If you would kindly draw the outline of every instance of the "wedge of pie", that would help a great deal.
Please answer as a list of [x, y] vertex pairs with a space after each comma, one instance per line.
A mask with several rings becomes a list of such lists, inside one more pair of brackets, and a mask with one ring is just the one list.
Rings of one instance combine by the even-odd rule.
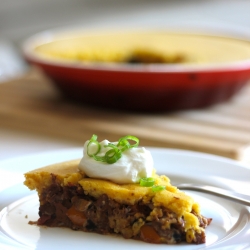
[[83, 171], [79, 170], [79, 159], [48, 166], [26, 173], [24, 183], [30, 190], [37, 190], [40, 203], [38, 225], [45, 225], [51, 227], [65, 227], [86, 232], [92, 232], [102, 234], [118, 234], [127, 239], [134, 239], [152, 243], [161, 243], [174, 244], [182, 242], [199, 244], [204, 243], [206, 239], [205, 228], [210, 224], [211, 220], [206, 218], [200, 214], [200, 206], [190, 197], [170, 184], [169, 178], [165, 176], [160, 176], [154, 173], [152, 177], [154, 180], [154, 188], [140, 185], [140, 183], [118, 184], [108, 180], [93, 178], [88, 177]]

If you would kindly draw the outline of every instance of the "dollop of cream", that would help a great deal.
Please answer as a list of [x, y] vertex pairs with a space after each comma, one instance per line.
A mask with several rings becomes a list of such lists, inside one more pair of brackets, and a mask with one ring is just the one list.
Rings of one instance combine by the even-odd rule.
[[[86, 175], [92, 178], [106, 179], [119, 184], [138, 183], [141, 178], [146, 177], [151, 177], [153, 172], [154, 165], [152, 156], [149, 150], [147, 150], [143, 147], [136, 147], [125, 150], [122, 154], [122, 157], [116, 162], [112, 164], [97, 161], [92, 157], [88, 156], [87, 151], [87, 146], [89, 141], [86, 141], [84, 145], [83, 156], [79, 164], [79, 169], [86, 173]], [[101, 147], [101, 151], [97, 154], [103, 157], [110, 148], [104, 147], [104, 145], [108, 145], [109, 141], [108, 140], [104, 140], [100, 143]], [[89, 151], [94, 150], [95, 152], [95, 148], [89, 148]], [[90, 143], [90, 147], [95, 147], [94, 143], [92, 146]], [[111, 142], [116, 145], [118, 142]]]

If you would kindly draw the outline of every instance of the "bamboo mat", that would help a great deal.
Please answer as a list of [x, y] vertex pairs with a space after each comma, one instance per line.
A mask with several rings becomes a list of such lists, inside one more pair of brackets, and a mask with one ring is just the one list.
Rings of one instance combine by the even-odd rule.
[[215, 154], [243, 161], [250, 162], [250, 85], [246, 86], [242, 91], [234, 96], [230, 101], [204, 109], [162, 114], [142, 114], [124, 113], [104, 110], [91, 107], [77, 105], [63, 99], [49, 81], [38, 70], [33, 70], [24, 77], [0, 85], [0, 126], [20, 130], [25, 130], [31, 133], [36, 133], [51, 137], [57, 137], [82, 143], [89, 138], [93, 133], [97, 134], [100, 140], [106, 138], [112, 140], [116, 140], [120, 137], [129, 134], [135, 135], [140, 138], [140, 144], [145, 146], [166, 147], [192, 150], [197, 151]]

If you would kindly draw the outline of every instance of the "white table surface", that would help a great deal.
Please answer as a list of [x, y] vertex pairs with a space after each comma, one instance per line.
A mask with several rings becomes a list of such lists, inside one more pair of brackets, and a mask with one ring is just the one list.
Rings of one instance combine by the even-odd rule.
[[17, 131], [9, 129], [4, 128], [0, 128], [0, 167], [2, 159], [3, 160], [15, 158], [17, 157], [29, 155], [42, 152], [46, 152], [54, 150], [65, 149], [76, 147], [84, 147], [81, 144], [67, 141], [54, 138], [50, 138], [39, 135], [31, 134], [27, 132]]

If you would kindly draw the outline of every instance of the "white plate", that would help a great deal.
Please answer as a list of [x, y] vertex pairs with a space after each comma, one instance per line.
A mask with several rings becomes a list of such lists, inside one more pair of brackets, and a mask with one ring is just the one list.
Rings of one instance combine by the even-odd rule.
[[[0, 216], [0, 249], [73, 249], [85, 249], [89, 248], [94, 249], [145, 249], [179, 249], [183, 250], [208, 249], [250, 249], [250, 208], [221, 198], [206, 194], [195, 192], [188, 192], [201, 204], [202, 214], [207, 217], [212, 217], [213, 221], [206, 231], [207, 236], [207, 240], [206, 244], [196, 245], [185, 244], [175, 245], [157, 245], [131, 240], [127, 240], [117, 236], [105, 236], [92, 233], [79, 232], [63, 228], [46, 228], [28, 224], [28, 220], [36, 220], [38, 217], [37, 213], [39, 204], [35, 192], [31, 192], [22, 184], [23, 178], [23, 173], [35, 168], [61, 161], [79, 158], [82, 156], [82, 149], [78, 149], [64, 150], [41, 154], [0, 162], [0, 209], [2, 209]], [[188, 182], [208, 184], [233, 190], [246, 193], [250, 188], [250, 168], [235, 161], [211, 155], [187, 151], [156, 148], [149, 148], [152, 153], [157, 171], [170, 177], [173, 183], [184, 182]]]

